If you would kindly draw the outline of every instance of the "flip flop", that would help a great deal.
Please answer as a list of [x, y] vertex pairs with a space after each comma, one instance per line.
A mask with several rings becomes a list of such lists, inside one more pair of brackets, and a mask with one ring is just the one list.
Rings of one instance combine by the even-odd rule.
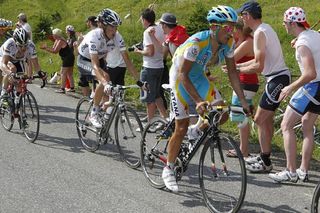
[[235, 150], [233, 148], [232, 150], [228, 150], [226, 154], [227, 157], [233, 158], [237, 158], [238, 157]]

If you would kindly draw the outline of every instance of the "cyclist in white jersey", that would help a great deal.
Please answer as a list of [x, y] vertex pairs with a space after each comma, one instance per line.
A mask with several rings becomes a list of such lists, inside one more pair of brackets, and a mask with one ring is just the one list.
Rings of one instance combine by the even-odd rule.
[[0, 69], [2, 72], [3, 77], [4, 75], [3, 82], [3, 87], [1, 93], [1, 97], [5, 95], [8, 86], [8, 82], [13, 74], [17, 72], [27, 72], [28, 70], [27, 60], [35, 59], [37, 57], [34, 44], [29, 40], [27, 32], [23, 28], [18, 28], [14, 30], [13, 37], [7, 40], [0, 48]]
[[208, 13], [207, 18], [210, 25], [209, 30], [203, 31], [195, 34], [188, 39], [176, 49], [173, 59], [173, 64], [170, 70], [170, 83], [172, 90], [172, 105], [175, 116], [175, 130], [169, 142], [167, 164], [163, 170], [162, 177], [167, 188], [174, 192], [178, 191], [178, 187], [173, 169], [183, 139], [187, 131], [189, 123], [188, 109], [188, 105], [192, 99], [196, 104], [197, 111], [201, 116], [205, 112], [207, 104], [224, 104], [220, 96], [208, 79], [206, 75], [206, 65], [210, 62], [215, 65], [219, 65], [225, 60], [229, 71], [228, 76], [232, 86], [238, 95], [242, 105], [247, 112], [251, 111], [246, 101], [240, 85], [239, 77], [236, 71], [235, 62], [233, 57], [234, 43], [232, 36], [234, 29], [234, 25], [238, 18], [236, 12], [233, 8], [226, 6], [213, 7]]
[[249, 158], [245, 159], [247, 163], [246, 168], [252, 172], [268, 172], [272, 170], [272, 164], [270, 159], [271, 149], [271, 141], [273, 134], [273, 119], [276, 108], [279, 106], [280, 102], [278, 99], [281, 91], [285, 86], [289, 85], [291, 76], [289, 71], [285, 63], [279, 39], [275, 31], [271, 27], [271, 26], [262, 22], [262, 11], [259, 3], [252, 1], [248, 1], [238, 10], [245, 25], [246, 25], [252, 29], [254, 33], [254, 59], [237, 65], [238, 70], [243, 73], [261, 73], [266, 79], [266, 83], [265, 90], [262, 96], [257, 110], [255, 115], [254, 120], [258, 128], [258, 134], [261, 151], [259, 156]]
[[91, 31], [85, 35], [83, 40], [78, 48], [78, 56], [77, 65], [80, 72], [87, 72], [95, 76], [100, 83], [97, 87], [95, 92], [93, 108], [90, 116], [90, 120], [93, 126], [97, 128], [101, 128], [102, 126], [100, 119], [98, 116], [98, 112], [100, 109], [100, 105], [104, 92], [109, 93], [112, 87], [111, 83], [110, 78], [106, 71], [107, 70], [105, 60], [107, 53], [112, 51], [116, 47], [118, 47], [125, 62], [129, 71], [133, 74], [136, 80], [138, 80], [138, 74], [132, 63], [129, 59], [128, 54], [126, 50], [125, 43], [117, 28], [121, 23], [119, 15], [114, 11], [110, 9], [104, 9], [98, 14], [97, 19], [99, 27]]
[[[283, 24], [286, 29], [287, 33], [297, 37], [295, 45], [296, 51], [296, 59], [300, 68], [301, 76], [294, 82], [282, 89], [279, 99], [286, 98], [294, 92], [294, 93], [286, 109], [282, 122], [281, 127], [283, 135], [287, 164], [286, 168], [284, 171], [274, 174], [269, 174], [270, 178], [278, 182], [288, 181], [295, 182], [299, 179], [305, 182], [308, 178], [308, 172], [310, 161], [312, 156], [314, 136], [313, 127], [320, 112], [320, 34], [314, 30], [309, 30], [310, 26], [307, 22], [304, 10], [298, 7], [291, 7], [284, 13]], [[300, 168], [296, 169], [296, 136], [293, 128], [300, 120], [302, 124], [303, 136], [302, 159]]]

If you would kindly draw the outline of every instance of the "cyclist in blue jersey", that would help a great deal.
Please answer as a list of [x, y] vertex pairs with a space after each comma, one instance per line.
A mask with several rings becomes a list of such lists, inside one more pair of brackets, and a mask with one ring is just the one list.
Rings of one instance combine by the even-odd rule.
[[183, 139], [187, 131], [189, 123], [188, 107], [191, 100], [195, 101], [197, 112], [202, 116], [206, 110], [206, 106], [210, 104], [223, 104], [220, 94], [209, 81], [206, 72], [206, 67], [208, 63], [219, 65], [225, 60], [229, 71], [228, 76], [232, 86], [236, 92], [244, 109], [249, 113], [249, 107], [242, 91], [233, 55], [234, 47], [234, 42], [232, 36], [234, 29], [234, 25], [238, 18], [235, 10], [228, 6], [213, 7], [208, 13], [207, 18], [209, 25], [209, 30], [203, 31], [195, 34], [188, 39], [182, 45], [177, 48], [173, 57], [173, 63], [170, 70], [170, 85], [172, 89], [172, 105], [175, 117], [175, 130], [170, 140], [168, 147], [168, 153], [167, 166], [163, 169], [162, 177], [167, 188], [174, 192], [178, 192], [178, 187], [174, 173], [174, 165]]

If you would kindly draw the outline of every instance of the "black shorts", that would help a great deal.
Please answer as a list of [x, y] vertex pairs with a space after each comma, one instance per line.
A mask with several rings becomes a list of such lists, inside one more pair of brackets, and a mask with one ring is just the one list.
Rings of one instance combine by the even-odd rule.
[[[88, 76], [92, 75], [92, 71], [93, 71], [91, 60], [84, 57], [80, 55], [78, 55], [77, 60], [77, 64], [78, 70], [80, 74], [80, 76], [83, 75], [88, 75]], [[99, 60], [100, 66], [106, 73], [106, 71], [107, 69], [105, 60], [103, 58]]]
[[61, 57], [62, 63], [62, 67], [73, 67], [74, 65], [75, 58], [73, 54], [71, 55], [70, 55], [66, 57]]
[[265, 90], [260, 100], [259, 106], [263, 109], [271, 111], [274, 111], [279, 107], [280, 103], [278, 100], [279, 97], [282, 89], [290, 84], [290, 76], [286, 75], [280, 75], [275, 77], [266, 84]]
[[109, 67], [107, 68], [107, 72], [109, 75], [110, 79], [112, 83], [112, 84], [117, 85], [123, 85], [125, 84], [124, 80], [126, 71], [126, 67], [117, 67], [113, 68]]

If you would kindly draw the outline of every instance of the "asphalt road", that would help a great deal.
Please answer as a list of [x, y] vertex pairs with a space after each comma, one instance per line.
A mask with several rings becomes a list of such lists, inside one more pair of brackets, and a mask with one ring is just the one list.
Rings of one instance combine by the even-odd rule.
[[[203, 201], [198, 181], [196, 165], [200, 156], [195, 157], [187, 173], [180, 183], [180, 192], [176, 194], [152, 188], [147, 182], [140, 169], [136, 170], [130, 169], [121, 161], [115, 145], [109, 144], [102, 147], [95, 153], [90, 153], [83, 149], [79, 141], [74, 123], [75, 109], [78, 99], [68, 96], [54, 93], [50, 88], [41, 89], [36, 85], [30, 85], [29, 89], [34, 93], [40, 107], [41, 124], [39, 137], [35, 144], [28, 143], [16, 123], [11, 133], [7, 132], [0, 126], [0, 213], [23, 212], [109, 212], [129, 213], [199, 212], [209, 212]], [[313, 162], [312, 170], [310, 174], [310, 182], [306, 183], [299, 182], [295, 184], [276, 184], [271, 181], [266, 174], [248, 174], [248, 184], [246, 197], [241, 212], [309, 212], [313, 190], [320, 177], [317, 162]], [[273, 159], [276, 172], [283, 169], [285, 162], [283, 153], [276, 153]]]

